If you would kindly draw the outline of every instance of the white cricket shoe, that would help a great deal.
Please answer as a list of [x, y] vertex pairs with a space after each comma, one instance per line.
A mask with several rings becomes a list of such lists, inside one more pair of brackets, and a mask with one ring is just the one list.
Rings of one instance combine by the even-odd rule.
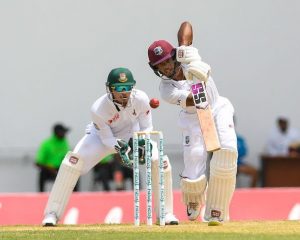
[[56, 226], [57, 224], [58, 219], [57, 218], [56, 214], [53, 212], [47, 214], [46, 215], [43, 220], [42, 223], [43, 226]]
[[223, 221], [217, 217], [214, 217], [210, 218], [208, 222], [208, 226], [219, 226], [223, 225]]
[[177, 225], [179, 224], [179, 220], [175, 217], [175, 215], [171, 213], [167, 213], [165, 216], [165, 224], [168, 225]]
[[[179, 224], [179, 220], [176, 218], [174, 214], [170, 213], [166, 213], [165, 218], [165, 225], [177, 225]], [[160, 220], [161, 219], [157, 218], [156, 223], [158, 225], [160, 225]]]
[[196, 220], [200, 214], [200, 204], [197, 202], [190, 202], [187, 206], [187, 215], [189, 220], [192, 221]]

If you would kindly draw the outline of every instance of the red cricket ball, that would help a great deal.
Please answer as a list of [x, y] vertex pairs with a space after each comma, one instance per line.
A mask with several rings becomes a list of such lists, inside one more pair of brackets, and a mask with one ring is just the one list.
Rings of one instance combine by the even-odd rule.
[[159, 107], [159, 103], [160, 104], [158, 99], [154, 98], [152, 98], [149, 103], [152, 108], [155, 108]]

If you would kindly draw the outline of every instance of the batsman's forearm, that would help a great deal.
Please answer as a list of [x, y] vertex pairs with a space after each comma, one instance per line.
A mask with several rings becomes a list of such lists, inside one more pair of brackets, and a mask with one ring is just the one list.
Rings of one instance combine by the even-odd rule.
[[186, 46], [192, 45], [193, 39], [193, 34], [192, 25], [188, 22], [183, 22], [180, 27], [177, 35], [178, 39], [178, 45], [181, 46], [183, 45]]

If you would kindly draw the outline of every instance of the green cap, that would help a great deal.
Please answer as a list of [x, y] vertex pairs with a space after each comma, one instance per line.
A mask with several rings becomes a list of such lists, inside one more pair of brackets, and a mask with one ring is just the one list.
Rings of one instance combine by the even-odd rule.
[[106, 86], [123, 85], [131, 85], [131, 86], [135, 85], [136, 81], [134, 79], [132, 74], [130, 70], [126, 68], [116, 68], [112, 70], [111, 71], [108, 76], [106, 84]]

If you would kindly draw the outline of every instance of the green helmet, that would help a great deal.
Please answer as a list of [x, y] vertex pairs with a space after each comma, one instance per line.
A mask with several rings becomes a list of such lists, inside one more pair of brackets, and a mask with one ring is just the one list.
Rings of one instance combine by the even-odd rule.
[[117, 89], [123, 86], [124, 86], [125, 89], [123, 90], [127, 91], [129, 89], [126, 87], [131, 87], [130, 90], [132, 89], [132, 88], [136, 83], [130, 70], [126, 68], [116, 68], [110, 71], [107, 79], [106, 86], [110, 88], [111, 89]]

